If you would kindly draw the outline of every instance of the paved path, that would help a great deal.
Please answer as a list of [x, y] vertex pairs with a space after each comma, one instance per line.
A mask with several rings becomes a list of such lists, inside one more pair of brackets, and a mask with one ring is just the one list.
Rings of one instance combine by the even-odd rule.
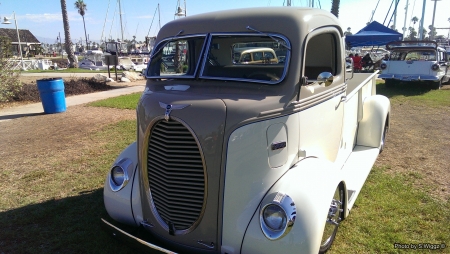
[[[66, 107], [87, 103], [94, 101], [122, 95], [134, 93], [143, 91], [146, 85], [142, 84], [123, 88], [119, 88], [106, 91], [99, 92], [81, 95], [71, 96], [66, 98]], [[37, 103], [30, 104], [9, 108], [0, 109], [0, 122], [26, 116], [44, 114], [43, 106], [41, 102]]]
[[[77, 77], [86, 77], [88, 78], [93, 77], [97, 74], [102, 74], [108, 76], [108, 73], [99, 72], [95, 72], [81, 73], [61, 73], [56, 71], [54, 72], [48, 72], [36, 73], [32, 73], [22, 72], [21, 75], [22, 76], [43, 77], [41, 76], [48, 77], [60, 77], [64, 78]], [[111, 77], [115, 76], [115, 74], [113, 70], [111, 73]]]

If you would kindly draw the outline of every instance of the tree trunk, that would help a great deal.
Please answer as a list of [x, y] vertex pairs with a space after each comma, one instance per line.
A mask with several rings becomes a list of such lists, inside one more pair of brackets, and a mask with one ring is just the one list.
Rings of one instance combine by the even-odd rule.
[[332, 0], [332, 2], [331, 13], [335, 15], [337, 18], [339, 14], [339, 10], [340, 0]]
[[86, 48], [89, 49], [89, 44], [88, 43], [86, 29], [84, 15], [82, 15], [84, 27], [85, 35], [86, 44]]
[[68, 16], [67, 12], [66, 1], [65, 0], [61, 0], [61, 5], [63, 22], [65, 37], [65, 49], [68, 55], [69, 64], [69, 68], [78, 68], [78, 61], [76, 61], [73, 48], [72, 45], [70, 34], [70, 30]]

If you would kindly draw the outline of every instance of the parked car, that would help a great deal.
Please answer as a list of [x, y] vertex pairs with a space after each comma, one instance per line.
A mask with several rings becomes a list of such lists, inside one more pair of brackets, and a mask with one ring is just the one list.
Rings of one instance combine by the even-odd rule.
[[[137, 106], [137, 139], [119, 155], [107, 174], [104, 187], [104, 203], [109, 216], [103, 220], [106, 229], [112, 236], [130, 241], [153, 252], [170, 253], [323, 253], [330, 249], [340, 224], [348, 217], [379, 153], [383, 150], [389, 126], [390, 106], [389, 98], [376, 94], [376, 73], [360, 73], [346, 72], [344, 34], [337, 18], [327, 11], [318, 9], [270, 7], [224, 11], [195, 15], [172, 21], [160, 29], [145, 75], [148, 82]], [[270, 48], [285, 57], [283, 62], [268, 64], [242, 64], [236, 61], [233, 49], [242, 47]], [[185, 45], [186, 67], [175, 72], [164, 68], [164, 54], [177, 45]]]
[[380, 66], [382, 72], [378, 77], [385, 80], [386, 87], [391, 87], [399, 82], [411, 82], [416, 81], [428, 83], [433, 89], [440, 89], [443, 83], [448, 82], [450, 78], [449, 63], [447, 53], [443, 48], [439, 47], [435, 41], [395, 41], [387, 44], [385, 48], [391, 51], [389, 61], [383, 62]]
[[243, 48], [234, 48], [233, 50], [234, 54], [238, 56], [236, 60], [237, 60], [236, 63], [247, 64], [276, 64], [278, 63], [278, 59], [275, 52], [272, 48], [256, 47], [258, 48], [249, 48], [245, 47]]

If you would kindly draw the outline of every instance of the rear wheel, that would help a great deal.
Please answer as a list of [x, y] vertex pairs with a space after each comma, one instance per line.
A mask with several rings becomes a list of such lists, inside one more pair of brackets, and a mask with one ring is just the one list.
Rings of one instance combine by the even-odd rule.
[[388, 128], [389, 124], [389, 117], [387, 117], [386, 120], [384, 128], [381, 139], [380, 144], [379, 153], [380, 153], [384, 150], [385, 144], [386, 136], [388, 132], [389, 126]]
[[437, 81], [439, 82], [430, 82], [431, 84], [432, 89], [438, 90], [441, 89], [442, 85], [442, 80]]
[[344, 188], [342, 184], [339, 184], [336, 189], [329, 208], [327, 216], [324, 230], [319, 251], [319, 254], [326, 253], [330, 249], [332, 244], [334, 241], [340, 223], [343, 219], [344, 213]]

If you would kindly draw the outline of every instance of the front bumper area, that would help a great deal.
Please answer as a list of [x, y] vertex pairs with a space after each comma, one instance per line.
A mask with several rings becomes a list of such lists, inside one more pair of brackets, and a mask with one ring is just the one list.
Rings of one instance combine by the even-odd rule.
[[438, 76], [428, 75], [408, 74], [392, 74], [386, 73], [388, 74], [381, 74], [377, 77], [383, 79], [392, 79], [400, 81], [433, 81], [437, 82], [440, 80]]
[[147, 241], [141, 239], [115, 226], [104, 219], [102, 219], [103, 225], [104, 230], [108, 233], [112, 235], [114, 237], [120, 240], [128, 243], [132, 246], [149, 253], [165, 253], [176, 254], [176, 252], [174, 252], [154, 244]]

